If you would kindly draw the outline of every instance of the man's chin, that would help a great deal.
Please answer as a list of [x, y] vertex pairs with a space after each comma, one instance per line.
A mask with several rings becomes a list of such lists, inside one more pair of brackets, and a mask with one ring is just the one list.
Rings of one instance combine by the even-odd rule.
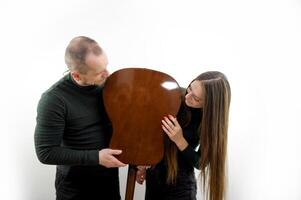
[[100, 82], [102, 83], [96, 83], [93, 85], [98, 86], [103, 86], [105, 82]]

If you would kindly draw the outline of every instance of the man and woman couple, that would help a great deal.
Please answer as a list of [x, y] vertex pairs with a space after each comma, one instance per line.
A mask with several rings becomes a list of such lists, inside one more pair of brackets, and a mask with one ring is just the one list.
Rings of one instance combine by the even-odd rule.
[[[108, 62], [106, 54], [96, 41], [83, 35], [72, 39], [66, 48], [65, 61], [70, 72], [43, 93], [38, 105], [34, 140], [37, 157], [42, 163], [47, 164], [57, 165], [55, 184], [57, 200], [92, 200], [96, 199], [113, 200], [120, 200], [118, 168], [126, 165], [114, 157], [123, 151], [108, 148], [111, 136], [111, 126], [103, 104], [102, 93], [103, 85], [109, 75], [107, 68]], [[195, 77], [183, 92], [181, 106], [177, 116], [168, 116], [162, 119], [162, 128], [168, 138], [165, 144], [165, 150], [164, 157], [161, 162], [154, 166], [149, 167], [143, 166], [138, 166], [136, 181], [141, 184], [146, 181], [145, 200], [196, 200], [197, 183], [194, 172], [194, 168], [199, 169], [201, 177], [199, 182], [205, 190], [205, 196], [211, 200], [222, 200], [225, 195], [225, 168], [227, 145], [227, 136], [229, 109], [231, 94], [229, 82], [223, 73], [216, 71], [207, 71]]]

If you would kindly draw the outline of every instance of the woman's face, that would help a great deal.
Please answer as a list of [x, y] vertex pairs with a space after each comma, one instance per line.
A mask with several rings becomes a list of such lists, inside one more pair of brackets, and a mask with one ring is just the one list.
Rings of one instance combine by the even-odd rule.
[[204, 104], [204, 94], [203, 87], [201, 83], [201, 81], [196, 80], [192, 82], [187, 89], [187, 93], [185, 97], [185, 102], [187, 106], [194, 108], [202, 108]]

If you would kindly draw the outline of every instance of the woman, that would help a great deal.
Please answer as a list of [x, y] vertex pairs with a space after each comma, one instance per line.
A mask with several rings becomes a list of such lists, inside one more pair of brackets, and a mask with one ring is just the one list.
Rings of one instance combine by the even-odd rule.
[[[146, 167], [139, 166], [136, 179], [138, 183], [142, 184], [146, 173], [146, 191], [145, 200], [167, 200], [171, 199], [192, 200], [196, 200], [196, 183], [194, 171], [194, 167], [200, 170], [201, 180], [201, 184], [207, 200], [222, 200], [225, 195], [225, 165], [227, 145], [227, 136], [229, 108], [231, 95], [230, 86], [225, 75], [220, 72], [214, 71], [208, 71], [200, 75], [192, 81], [187, 89], [179, 112], [176, 118], [170, 115], [165, 117], [162, 121], [162, 128], [168, 137], [165, 142], [165, 155], [163, 160], [158, 164], [145, 171]], [[194, 150], [198, 147], [197, 151]]]

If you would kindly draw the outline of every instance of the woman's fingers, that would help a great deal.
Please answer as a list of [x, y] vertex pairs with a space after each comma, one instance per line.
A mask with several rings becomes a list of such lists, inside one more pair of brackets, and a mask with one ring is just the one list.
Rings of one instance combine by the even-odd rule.
[[136, 167], [138, 170], [145, 170], [151, 167], [150, 165], [140, 165]]
[[167, 130], [162, 124], [162, 128], [166, 134], [170, 137], [171, 133], [170, 134], [169, 130]]
[[164, 120], [172, 130], [177, 129], [175, 128], [180, 128], [180, 126], [176, 118], [171, 115], [168, 115], [168, 117], [164, 117]]
[[173, 141], [173, 139], [175, 135], [175, 133], [169, 130], [164, 126], [162, 124], [162, 128], [163, 130], [172, 141]]
[[171, 132], [173, 129], [166, 121], [167, 120], [162, 120], [162, 123], [165, 128], [169, 131]]
[[171, 115], [168, 115], [169, 118], [176, 127], [179, 127], [180, 126], [176, 118]]
[[145, 167], [144, 169], [138, 169], [136, 175], [136, 182], [140, 184], [144, 184], [143, 183], [145, 179], [146, 173]]
[[173, 129], [174, 129], [175, 125], [174, 124], [171, 120], [170, 118], [166, 117], [164, 117], [165, 122]]

